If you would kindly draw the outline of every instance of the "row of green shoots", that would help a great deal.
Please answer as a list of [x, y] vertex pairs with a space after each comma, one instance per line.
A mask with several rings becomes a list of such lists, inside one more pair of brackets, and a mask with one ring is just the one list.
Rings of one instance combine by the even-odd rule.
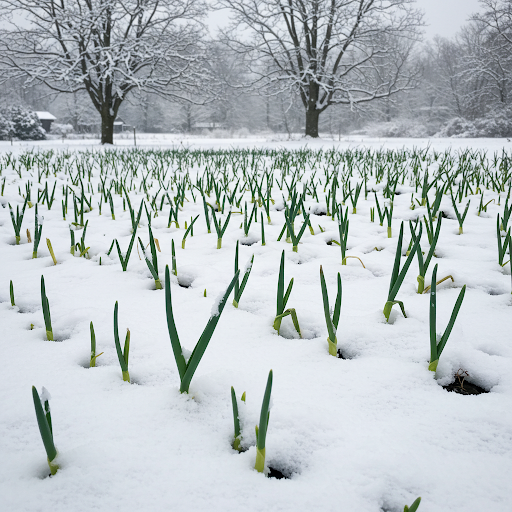
[[[47, 454], [47, 460], [50, 470], [51, 476], [56, 475], [59, 468], [58, 459], [58, 452], [55, 445], [53, 433], [53, 429], [49, 401], [51, 397], [48, 391], [43, 386], [41, 397], [36, 389], [33, 385], [32, 393], [37, 422], [45, 450]], [[273, 380], [273, 371], [270, 369], [265, 389], [260, 414], [259, 425], [255, 425], [256, 437], [256, 457], [254, 469], [261, 473], [265, 473], [266, 463], [266, 440], [270, 417], [270, 412], [271, 396]], [[239, 411], [239, 403], [236, 397], [235, 390], [231, 387], [232, 408], [234, 425], [234, 431], [233, 448], [238, 451], [242, 451], [242, 432], [240, 424]], [[409, 506], [404, 506], [404, 512], [416, 512], [422, 499], [419, 497]], [[246, 398], [246, 393], [244, 392], [241, 397], [240, 401], [245, 404]]]
[[[165, 271], [165, 300], [168, 331], [180, 379], [180, 392], [188, 393], [192, 379], [211, 339], [230, 294], [234, 290], [233, 306], [237, 307], [250, 275], [254, 256], [246, 267], [242, 281], [239, 281], [240, 273], [238, 266], [238, 245], [235, 260], [235, 274], [225, 291], [215, 304], [209, 321], [190, 355], [186, 358], [178, 333], [174, 318], [171, 296], [170, 269], [167, 265]], [[450, 320], [442, 336], [438, 338], [436, 331], [436, 307], [437, 265], [433, 269], [430, 291], [430, 332], [431, 354], [429, 369], [435, 373], [442, 352], [445, 346], [464, 298], [465, 285], [462, 289], [454, 307]], [[328, 333], [328, 347], [329, 355], [338, 356], [336, 333], [340, 317], [342, 298], [341, 274], [337, 274], [337, 291], [333, 315], [330, 309], [327, 288], [322, 267], [320, 267], [320, 280], [326, 324]], [[294, 308], [285, 309], [293, 287], [293, 279], [291, 279], [285, 291], [284, 270], [285, 254], [283, 250], [281, 257], [277, 291], [277, 306], [274, 327], [279, 333], [282, 319], [290, 314], [297, 332], [302, 335]], [[265, 442], [269, 416], [268, 406], [272, 383], [272, 372], [270, 372], [262, 408], [262, 414], [257, 432], [257, 457], [255, 466], [258, 471], [263, 471], [265, 456]], [[120, 341], [118, 315], [118, 302], [114, 308], [114, 339], [123, 380], [130, 383], [129, 365], [130, 331], [127, 330], [123, 348]], [[397, 252], [397, 257], [391, 280], [390, 290], [398, 291], [413, 256], [419, 249], [419, 235], [415, 240], [413, 247], [410, 251], [402, 271], [398, 272], [403, 231], [402, 225]], [[45, 289], [44, 277], [41, 276], [41, 296], [47, 337], [50, 341], [54, 340], [49, 304]], [[50, 427], [41, 431], [52, 473], [57, 469], [52, 463], [57, 451], [49, 449], [48, 430], [51, 435], [51, 422]], [[102, 354], [96, 354], [96, 338], [92, 321], [90, 326], [91, 338], [91, 347], [90, 366], [95, 367], [97, 358]], [[240, 433], [239, 425], [235, 419], [235, 427], [234, 448], [239, 448]], [[389, 304], [399, 303], [405, 315], [403, 303], [388, 298], [384, 313], [389, 309]], [[11, 301], [14, 306], [14, 289], [11, 281]], [[233, 401], [234, 416], [238, 417], [235, 400]]]
[[[132, 208], [128, 193], [123, 186], [126, 202], [129, 208], [132, 227], [132, 235], [126, 252], [122, 251], [118, 240], [114, 239], [107, 253], [109, 256], [115, 244], [123, 271], [127, 270], [129, 260], [136, 240], [137, 232], [143, 210], [145, 208], [148, 225], [151, 259], [147, 254], [140, 236], [138, 241], [148, 267], [155, 280], [156, 289], [162, 288], [158, 273], [156, 248], [159, 249], [158, 240], [154, 238], [151, 226], [152, 215], [142, 199], [138, 213]], [[305, 199], [306, 191], [299, 195], [295, 189], [289, 186], [289, 205], [283, 195], [285, 223], [277, 240], [280, 241], [286, 231], [286, 240], [293, 245], [293, 251], [297, 252], [299, 243], [307, 227], [314, 236], [314, 230], [310, 220], [310, 213], [306, 213]], [[426, 268], [433, 255], [439, 236], [443, 214], [440, 210], [440, 201], [446, 189], [442, 186], [436, 192], [436, 197], [432, 206], [426, 196], [427, 214], [422, 218], [430, 246], [430, 250], [424, 262], [420, 261], [420, 278], [424, 278]], [[229, 212], [224, 222], [217, 218], [214, 207], [203, 196], [204, 211], [208, 232], [211, 232], [212, 220], [217, 234], [217, 249], [222, 248], [222, 239], [230, 220], [232, 213], [241, 213], [244, 217], [242, 226], [247, 237], [252, 221], [257, 221], [257, 201], [250, 214], [246, 202], [244, 212]], [[502, 267], [507, 264], [506, 253], [511, 244], [511, 229], [509, 222], [512, 215], [512, 204], [510, 200], [511, 187], [509, 187], [502, 216], [497, 215], [498, 262]], [[343, 211], [342, 204], [336, 204], [334, 191], [332, 196], [333, 220], [337, 217], [339, 232], [339, 241], [331, 240], [340, 246], [341, 251], [342, 265], [346, 264], [348, 258], [357, 258], [364, 265], [358, 256], [346, 255], [349, 227], [348, 208]], [[90, 248], [85, 242], [88, 221], [70, 224], [71, 254], [87, 258]], [[27, 203], [28, 194], [21, 209], [17, 205], [15, 214], [9, 204], [12, 223], [14, 228], [16, 243], [19, 243], [21, 236], [21, 226]], [[37, 257], [43, 226], [43, 217], [38, 214], [38, 204], [35, 203], [35, 218], [33, 258]], [[173, 203], [167, 194], [171, 210], [169, 217], [169, 227], [173, 222], [178, 226], [177, 213], [179, 209], [179, 204], [183, 205], [185, 185], [180, 188], [180, 199], [173, 209]], [[388, 218], [388, 236], [391, 236], [391, 222], [394, 203], [390, 200], [382, 215], [376, 193], [375, 199], [381, 222], [384, 216]], [[469, 200], [463, 213], [459, 213], [452, 193], [453, 207], [459, 222], [459, 234], [463, 232], [463, 224], [469, 208]], [[193, 228], [200, 215], [196, 215], [189, 224], [185, 223], [185, 232], [182, 239], [183, 250], [188, 236], [193, 236]], [[419, 220], [418, 217], [411, 225], [411, 234], [414, 242]], [[262, 211], [261, 214], [261, 243], [265, 246], [265, 231]], [[295, 224], [298, 216], [302, 212], [303, 218], [301, 227], [296, 231]], [[83, 229], [80, 241], [75, 241], [75, 229]], [[47, 241], [48, 248], [55, 264], [56, 260], [49, 238]], [[266, 200], [261, 203], [266, 205], [270, 203], [270, 195], [267, 193]], [[267, 220], [270, 224], [270, 214], [267, 206]], [[422, 292], [421, 282], [417, 292]], [[27, 229], [27, 236], [30, 241], [30, 233]], [[173, 262], [176, 255], [173, 249]], [[356, 187], [359, 193], [362, 187]], [[333, 177], [334, 184], [338, 178]]]

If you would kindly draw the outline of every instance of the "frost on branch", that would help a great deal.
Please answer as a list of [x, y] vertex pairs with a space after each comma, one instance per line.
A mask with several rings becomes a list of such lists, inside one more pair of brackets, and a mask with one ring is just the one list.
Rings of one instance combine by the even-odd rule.
[[[122, 103], [134, 88], [180, 99], [189, 98], [191, 91], [206, 87], [210, 77], [201, 64], [205, 51], [201, 42], [203, 29], [200, 21], [206, 9], [200, 0], [174, 0], [167, 2], [156, 0], [44, 0], [6, 0], [0, 13], [0, 68], [5, 78], [22, 78], [26, 85], [45, 83], [52, 91], [63, 92], [85, 91], [102, 120], [102, 143], [113, 143], [113, 124]], [[13, 15], [23, 10], [24, 24], [17, 25], [15, 20], [20, 17]]]
[[[361, 0], [291, 0], [284, 2], [277, 0], [219, 0], [219, 5], [232, 11], [233, 23], [230, 29], [224, 32], [224, 39], [239, 52], [247, 54], [251, 73], [257, 78], [254, 82], [259, 89], [266, 87], [269, 95], [288, 91], [299, 95], [306, 113], [306, 135], [317, 137], [319, 116], [331, 105], [343, 104], [351, 107], [377, 99], [387, 97], [411, 87], [419, 72], [406, 64], [413, 46], [418, 39], [418, 27], [422, 25], [422, 14], [415, 10], [413, 0], [391, 0], [383, 1]], [[235, 33], [239, 30], [244, 31], [240, 37]], [[247, 34], [252, 34], [252, 41]]]

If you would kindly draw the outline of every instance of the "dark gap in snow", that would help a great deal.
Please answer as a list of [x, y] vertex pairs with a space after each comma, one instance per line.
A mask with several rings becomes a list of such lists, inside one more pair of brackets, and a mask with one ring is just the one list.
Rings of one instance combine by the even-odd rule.
[[177, 279], [179, 286], [184, 288], [188, 288], [192, 285], [195, 278], [195, 275], [194, 275], [188, 271], [183, 270], [178, 274]]
[[21, 314], [33, 313], [38, 311], [38, 306], [20, 306], [16, 305], [18, 308], [18, 312]]
[[503, 295], [508, 293], [508, 290], [505, 291], [501, 290], [491, 289], [486, 292], [491, 296], [496, 296]]
[[241, 245], [247, 246], [251, 246], [257, 242], [257, 240], [250, 239], [250, 240], [241, 239], [240, 242]]
[[347, 360], [350, 358], [346, 357], [345, 357], [340, 348], [338, 348], [337, 353], [337, 358], [344, 359], [342, 360]]
[[477, 395], [490, 392], [466, 380], [466, 375], [463, 374], [467, 372], [460, 373], [460, 370], [455, 376], [454, 382], [442, 387], [446, 390], [450, 392], [454, 392], [463, 395]]
[[327, 209], [325, 204], [321, 204], [317, 202], [317, 204], [312, 205], [309, 209], [310, 214], [316, 215], [319, 216], [325, 216], [327, 212]]
[[268, 478], [283, 479], [290, 479], [292, 475], [288, 475], [275, 468], [269, 466]]

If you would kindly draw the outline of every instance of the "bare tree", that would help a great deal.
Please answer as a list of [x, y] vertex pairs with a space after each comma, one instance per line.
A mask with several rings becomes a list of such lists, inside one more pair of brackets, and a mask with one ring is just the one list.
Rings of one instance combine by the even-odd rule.
[[465, 83], [467, 88], [467, 102], [469, 109], [467, 117], [472, 118], [477, 118], [485, 114], [489, 109], [499, 105], [504, 106], [507, 102], [512, 59], [509, 52], [504, 49], [503, 44], [496, 32], [488, 29], [480, 21], [473, 21], [462, 28], [457, 38], [460, 49], [460, 59], [462, 66], [461, 81]]
[[452, 114], [460, 117], [464, 117], [468, 115], [467, 96], [467, 84], [463, 78], [463, 74], [464, 68], [462, 64], [463, 58], [462, 49], [458, 43], [454, 40], [449, 40], [444, 38], [436, 37], [432, 45], [427, 50], [434, 64], [432, 67], [430, 75], [431, 83], [437, 91], [439, 95], [449, 107]]
[[101, 143], [112, 143], [114, 122], [121, 104], [129, 93], [136, 88], [181, 99], [189, 97], [190, 89], [204, 87], [207, 73], [201, 65], [202, 52], [200, 44], [203, 27], [199, 21], [205, 13], [205, 5], [199, 0], [0, 0], [0, 69], [7, 77], [25, 77], [25, 86], [42, 82], [56, 92], [76, 92], [84, 89], [101, 117]]
[[512, 0], [480, 0], [484, 11], [471, 17], [472, 25], [472, 31], [480, 36], [472, 45], [472, 61], [469, 67], [484, 76], [489, 83], [489, 93], [491, 100], [503, 105], [508, 102], [510, 83], [512, 79]]
[[498, 34], [502, 40], [503, 43], [509, 45], [509, 48], [512, 47], [512, 0], [479, 0], [483, 8], [483, 12], [475, 14], [471, 17], [472, 20], [480, 22], [490, 30]]
[[[389, 96], [412, 86], [416, 73], [408, 68], [406, 64], [414, 43], [419, 37], [419, 28], [422, 24], [422, 14], [413, 8], [413, 0], [218, 0], [218, 6], [230, 9], [233, 14], [231, 30], [224, 32], [224, 37], [235, 50], [251, 54], [254, 58], [251, 70], [258, 77], [260, 86], [264, 84], [292, 90], [299, 94], [306, 113], [305, 134], [317, 138], [319, 117], [330, 105], [340, 104], [353, 105]], [[260, 65], [262, 56], [275, 64], [270, 68]], [[236, 37], [236, 29], [242, 30], [241, 36]]]

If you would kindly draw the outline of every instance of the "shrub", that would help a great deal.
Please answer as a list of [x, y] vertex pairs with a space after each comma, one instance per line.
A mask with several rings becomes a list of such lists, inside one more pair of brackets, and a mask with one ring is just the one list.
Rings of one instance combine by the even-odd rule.
[[409, 138], [420, 138], [427, 137], [433, 133], [433, 130], [427, 125], [408, 119], [397, 119], [389, 122], [381, 122], [369, 124], [363, 130], [356, 132], [373, 137], [381, 137], [390, 138], [394, 137]]
[[13, 129], [13, 128], [12, 124], [8, 118], [1, 113], [0, 114], [0, 140], [9, 140], [11, 136]]
[[436, 137], [470, 138], [485, 137], [493, 138], [506, 137], [512, 137], [512, 107], [506, 107], [493, 110], [485, 115], [472, 121], [469, 121], [462, 118], [455, 118], [450, 120], [436, 135]]
[[20, 106], [12, 106], [4, 112], [4, 116], [9, 120], [12, 126], [12, 136], [20, 140], [42, 140], [46, 139], [46, 133], [41, 124], [35, 112]]
[[474, 121], [477, 134], [477, 137], [512, 137], [512, 107], [497, 109]]
[[72, 134], [74, 133], [74, 129], [72, 125], [70, 124], [63, 124], [53, 123], [51, 127], [50, 133], [55, 135], [62, 136], [67, 136], [68, 134]]
[[465, 138], [475, 137], [475, 127], [473, 123], [462, 118], [458, 117], [450, 120], [449, 119], [448, 123], [434, 136], [444, 138], [444, 137]]

